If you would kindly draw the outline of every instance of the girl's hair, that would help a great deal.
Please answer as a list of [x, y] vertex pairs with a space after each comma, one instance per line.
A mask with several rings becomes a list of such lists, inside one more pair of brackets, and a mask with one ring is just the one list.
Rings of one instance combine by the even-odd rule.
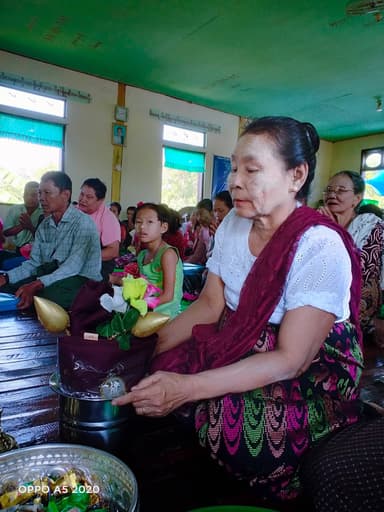
[[198, 209], [203, 208], [211, 212], [213, 209], [213, 203], [211, 199], [209, 198], [204, 198], [198, 202], [196, 208]]
[[197, 212], [199, 225], [200, 224], [204, 227], [209, 227], [210, 224], [212, 220], [212, 216], [210, 212], [205, 208], [198, 208]]
[[231, 195], [228, 190], [227, 190], [219, 192], [215, 195], [214, 200], [219, 200], [223, 201], [228, 208], [231, 209], [233, 208], [233, 204]]
[[169, 217], [168, 208], [163, 205], [147, 202], [149, 203], [142, 203], [136, 210], [133, 217], [133, 222], [137, 221], [136, 220], [137, 214], [143, 209], [149, 209], [154, 211], [157, 213], [158, 219], [161, 223], [165, 223], [163, 222], [169, 223]]
[[115, 201], [110, 203], [110, 207], [114, 207], [113, 206], [117, 208], [118, 213], [120, 216], [121, 210], [122, 208], [120, 203]]
[[174, 210], [175, 209], [168, 208], [168, 217], [169, 215], [168, 224], [168, 232], [173, 234], [177, 232], [181, 227], [182, 223], [181, 217], [178, 211]]
[[365, 188], [365, 184], [364, 180], [358, 172], [349, 170], [343, 170], [338, 172], [334, 175], [332, 177], [340, 175], [345, 175], [349, 177], [352, 182], [353, 186], [354, 194], [364, 194]]
[[303, 163], [308, 163], [308, 175], [304, 184], [296, 195], [298, 199], [304, 199], [308, 197], [310, 186], [314, 176], [316, 164], [316, 153], [319, 149], [320, 141], [318, 134], [315, 128], [311, 123], [301, 122], [289, 117], [276, 116], [260, 117], [252, 121], [247, 125], [241, 135], [252, 134], [266, 134], [274, 143], [278, 153], [285, 163], [288, 170], [293, 168]]

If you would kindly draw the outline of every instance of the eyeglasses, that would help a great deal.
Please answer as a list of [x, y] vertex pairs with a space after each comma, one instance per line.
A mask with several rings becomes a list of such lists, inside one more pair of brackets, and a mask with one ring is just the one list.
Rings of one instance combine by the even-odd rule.
[[352, 189], [348, 189], [341, 186], [338, 186], [334, 188], [330, 187], [327, 187], [323, 192], [323, 194], [328, 196], [329, 195], [333, 193], [338, 196], [350, 191], [354, 192], [354, 190]]

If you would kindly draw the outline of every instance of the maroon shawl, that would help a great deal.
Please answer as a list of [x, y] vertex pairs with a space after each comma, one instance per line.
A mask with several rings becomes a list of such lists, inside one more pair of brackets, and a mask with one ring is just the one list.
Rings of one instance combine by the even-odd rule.
[[352, 269], [352, 279], [350, 304], [351, 322], [357, 327], [360, 342], [361, 336], [359, 325], [359, 309], [361, 282], [360, 257], [351, 237], [347, 231], [327, 217], [306, 206], [295, 209], [277, 230], [255, 261], [242, 287], [236, 312], [230, 315], [223, 328], [219, 330], [217, 323], [195, 325], [192, 331], [192, 338], [172, 349], [157, 356], [153, 361], [151, 371], [166, 370], [181, 373], [195, 373], [207, 369], [221, 367], [238, 361], [252, 349], [269, 320], [282, 295], [286, 278], [294, 258], [300, 238], [311, 226], [323, 225], [335, 230], [341, 237], [350, 256]]

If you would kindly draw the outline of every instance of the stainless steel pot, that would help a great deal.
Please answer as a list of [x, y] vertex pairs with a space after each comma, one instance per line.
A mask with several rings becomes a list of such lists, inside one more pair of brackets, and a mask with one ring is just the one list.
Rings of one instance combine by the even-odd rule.
[[94, 429], [106, 429], [115, 427], [127, 422], [133, 414], [132, 406], [116, 406], [112, 405], [111, 401], [100, 397], [82, 398], [78, 398], [64, 391], [61, 387], [58, 374], [54, 373], [50, 378], [49, 385], [59, 395], [60, 417], [62, 421], [75, 427]]
[[51, 389], [55, 391], [59, 396], [59, 402], [60, 420], [59, 424], [60, 436], [60, 440], [64, 442], [86, 445], [105, 450], [114, 454], [120, 455], [124, 443], [124, 439], [128, 435], [131, 423], [135, 423], [135, 414], [132, 406], [124, 406], [118, 407], [112, 405], [111, 401], [100, 397], [90, 398], [79, 398], [72, 396], [64, 391], [61, 387], [58, 374], [54, 373], [51, 377], [49, 382]]

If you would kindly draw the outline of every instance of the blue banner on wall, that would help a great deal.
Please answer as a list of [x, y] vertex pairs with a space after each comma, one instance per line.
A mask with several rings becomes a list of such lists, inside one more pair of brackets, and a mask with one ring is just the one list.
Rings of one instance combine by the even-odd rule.
[[228, 189], [227, 182], [227, 178], [230, 172], [231, 168], [231, 161], [229, 157], [226, 157], [214, 155], [213, 160], [212, 190], [211, 198], [214, 198], [216, 194], [220, 192]]

